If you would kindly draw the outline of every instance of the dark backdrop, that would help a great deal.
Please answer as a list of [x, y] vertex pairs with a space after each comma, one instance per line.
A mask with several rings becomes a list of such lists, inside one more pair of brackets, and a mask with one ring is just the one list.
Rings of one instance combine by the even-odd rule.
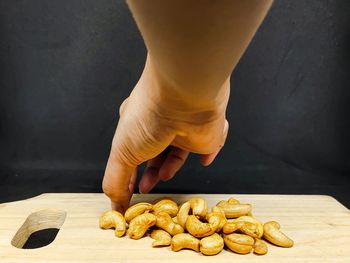
[[[146, 52], [143, 42], [124, 1], [64, 0], [57, 1], [35, 0], [0, 0], [0, 201], [19, 199], [45, 192], [100, 192], [103, 173], [111, 141], [118, 118], [118, 108], [123, 99], [127, 97], [139, 77], [145, 58]], [[222, 152], [213, 165], [208, 168], [201, 167], [194, 155], [172, 181], [158, 185], [154, 192], [258, 193], [296, 193], [333, 195], [345, 204], [350, 205], [350, 92], [349, 87], [350, 51], [350, 0], [321, 0], [293, 1], [281, 0], [276, 2], [233, 74], [231, 98], [227, 115], [231, 125], [228, 140]]]

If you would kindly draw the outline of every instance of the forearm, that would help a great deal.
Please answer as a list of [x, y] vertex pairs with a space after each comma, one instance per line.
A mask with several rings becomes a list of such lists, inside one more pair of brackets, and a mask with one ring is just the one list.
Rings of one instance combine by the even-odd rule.
[[134, 0], [128, 0], [129, 6], [144, 38], [152, 65], [151, 69], [156, 77], [156, 81], [163, 87], [193, 103], [195, 97], [197, 102], [206, 102], [218, 96], [227, 85], [223, 85], [230, 75], [261, 23], [273, 0], [244, 0], [240, 1], [230, 0], [219, 0], [215, 1], [205, 0], [154, 0], [150, 1]]

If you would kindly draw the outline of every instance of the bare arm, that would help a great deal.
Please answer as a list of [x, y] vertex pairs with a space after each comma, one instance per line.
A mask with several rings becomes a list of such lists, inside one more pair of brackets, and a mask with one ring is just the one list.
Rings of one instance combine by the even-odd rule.
[[159, 80], [162, 84], [162, 89], [168, 88], [177, 93], [193, 106], [193, 94], [199, 99], [198, 104], [211, 102], [218, 93], [224, 82], [229, 76], [241, 57], [262, 21], [271, 5], [272, 0], [219, 0], [215, 1], [209, 0], [157, 0], [153, 1], [135, 0], [128, 0], [129, 6], [145, 41], [149, 55], [156, 69]]
[[272, 0], [148, 0], [129, 0], [128, 4], [144, 38], [148, 51], [147, 59], [143, 73], [135, 87], [120, 109], [120, 117], [108, 161], [103, 182], [103, 190], [111, 199], [113, 208], [121, 211], [126, 209], [135, 186], [138, 165], [147, 161], [147, 166], [139, 185], [140, 192], [147, 193], [161, 180], [166, 181], [171, 179], [184, 163], [190, 152], [199, 154], [202, 165], [210, 165], [224, 144], [228, 130], [228, 123], [225, 117], [230, 88], [229, 77], [271, 5]]

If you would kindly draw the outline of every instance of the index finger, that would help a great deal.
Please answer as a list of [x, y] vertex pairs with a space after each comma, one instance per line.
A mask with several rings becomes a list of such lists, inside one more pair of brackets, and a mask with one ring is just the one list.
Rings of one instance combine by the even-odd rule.
[[129, 187], [132, 175], [133, 175], [136, 169], [136, 166], [132, 166], [125, 164], [112, 150], [111, 152], [106, 167], [102, 185], [104, 193], [108, 196], [111, 200], [112, 209], [123, 213], [128, 207], [130, 199], [133, 193]]

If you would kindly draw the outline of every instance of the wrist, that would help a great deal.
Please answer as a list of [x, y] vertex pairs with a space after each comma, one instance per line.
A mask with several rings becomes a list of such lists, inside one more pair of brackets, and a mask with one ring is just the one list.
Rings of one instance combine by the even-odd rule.
[[176, 85], [172, 84], [164, 78], [159, 73], [153, 65], [148, 57], [143, 73], [132, 94], [139, 96], [141, 100], [145, 101], [146, 106], [164, 117], [178, 118], [180, 120], [189, 121], [193, 121], [193, 119], [201, 121], [209, 121], [214, 120], [220, 117], [225, 113], [229, 97], [230, 89], [229, 77], [224, 83], [218, 87], [209, 88], [207, 87], [200, 90], [192, 89], [185, 89]]

